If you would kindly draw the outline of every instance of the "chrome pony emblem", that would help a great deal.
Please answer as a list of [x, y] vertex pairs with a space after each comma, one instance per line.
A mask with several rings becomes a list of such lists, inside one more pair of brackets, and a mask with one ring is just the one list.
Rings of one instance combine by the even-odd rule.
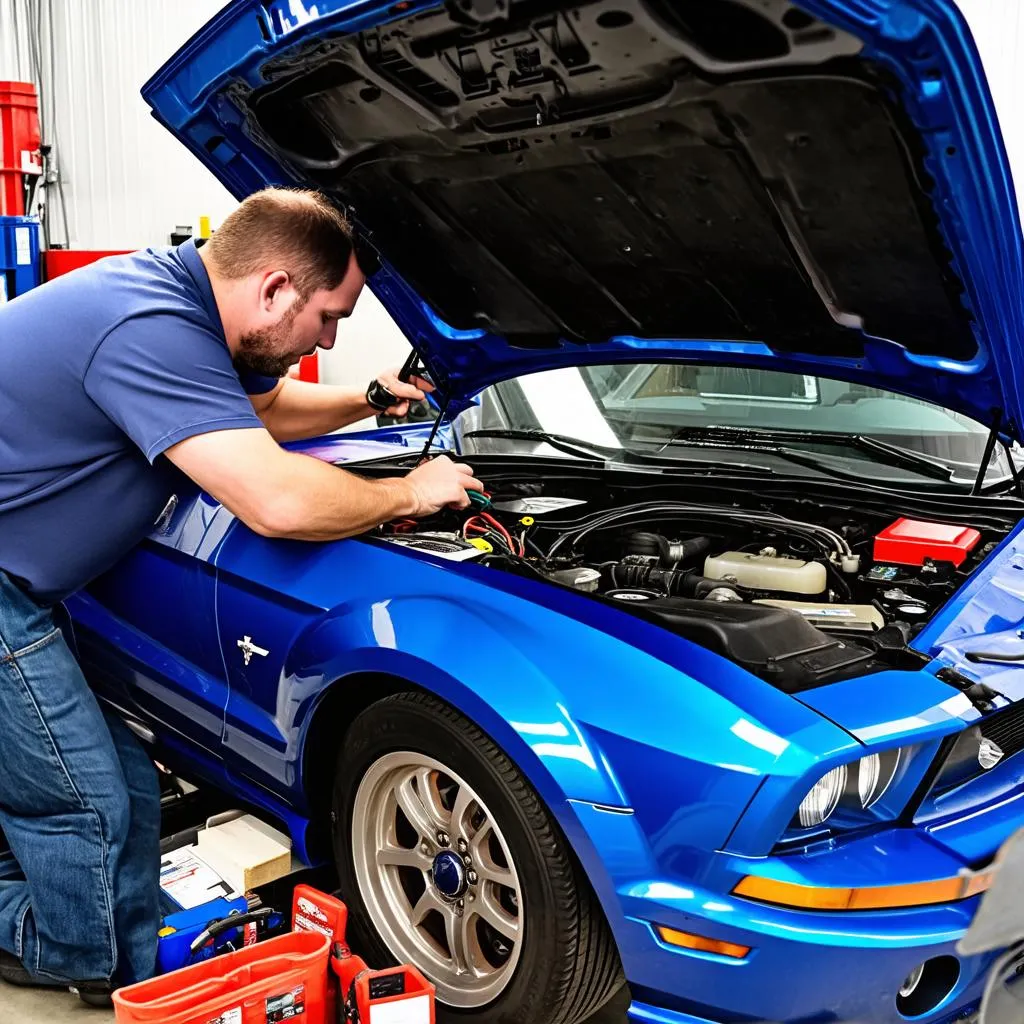
[[982, 738], [978, 752], [978, 762], [983, 769], [989, 770], [996, 766], [1004, 757], [1004, 752], [998, 745], [988, 738]]
[[265, 658], [269, 654], [268, 650], [253, 644], [251, 636], [246, 636], [236, 642], [238, 647], [242, 652], [245, 666], [248, 666], [252, 657], [255, 654]]

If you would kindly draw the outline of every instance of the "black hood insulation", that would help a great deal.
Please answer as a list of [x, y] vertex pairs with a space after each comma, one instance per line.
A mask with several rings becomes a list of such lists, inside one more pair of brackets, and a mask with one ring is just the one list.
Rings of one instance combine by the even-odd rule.
[[854, 356], [863, 350], [862, 332], [893, 339], [915, 352], [968, 360], [977, 349], [933, 214], [914, 130], [904, 123], [876, 68], [859, 55], [859, 42], [781, 0], [605, 0], [574, 6], [531, 0], [496, 1], [487, 20], [466, 1], [462, 7], [439, 8], [352, 36], [323, 40], [267, 65], [267, 87], [233, 95], [249, 112], [252, 133], [297, 175], [349, 205], [391, 263], [443, 319], [459, 329], [487, 328], [524, 347], [603, 340], [610, 336], [755, 340], [783, 350]]

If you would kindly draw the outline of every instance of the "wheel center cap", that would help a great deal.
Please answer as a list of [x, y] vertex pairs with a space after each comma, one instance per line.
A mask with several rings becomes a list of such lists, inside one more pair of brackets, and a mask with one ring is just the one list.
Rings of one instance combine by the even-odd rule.
[[440, 895], [448, 899], [456, 899], [464, 893], [467, 887], [466, 874], [462, 860], [457, 854], [449, 850], [439, 853], [434, 860], [432, 870], [433, 883]]

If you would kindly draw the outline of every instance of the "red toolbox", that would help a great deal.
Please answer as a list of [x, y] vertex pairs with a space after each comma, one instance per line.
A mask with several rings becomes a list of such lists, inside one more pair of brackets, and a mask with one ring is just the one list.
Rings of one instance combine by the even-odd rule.
[[275, 1024], [298, 1017], [304, 1024], [328, 1024], [328, 961], [331, 944], [328, 936], [316, 931], [299, 931], [278, 936], [263, 942], [114, 992], [113, 998], [116, 1024]]

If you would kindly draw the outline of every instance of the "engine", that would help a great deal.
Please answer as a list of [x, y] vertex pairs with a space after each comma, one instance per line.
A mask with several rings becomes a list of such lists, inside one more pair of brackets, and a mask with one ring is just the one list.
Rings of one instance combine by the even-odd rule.
[[455, 560], [472, 560], [582, 593], [692, 640], [792, 692], [821, 682], [919, 660], [907, 646], [913, 636], [955, 591], [996, 542], [972, 527], [914, 520], [829, 514], [824, 508], [814, 521], [767, 510], [670, 500], [610, 504], [600, 500], [564, 496], [508, 497], [480, 494], [471, 510], [442, 524], [394, 524], [386, 539]]

